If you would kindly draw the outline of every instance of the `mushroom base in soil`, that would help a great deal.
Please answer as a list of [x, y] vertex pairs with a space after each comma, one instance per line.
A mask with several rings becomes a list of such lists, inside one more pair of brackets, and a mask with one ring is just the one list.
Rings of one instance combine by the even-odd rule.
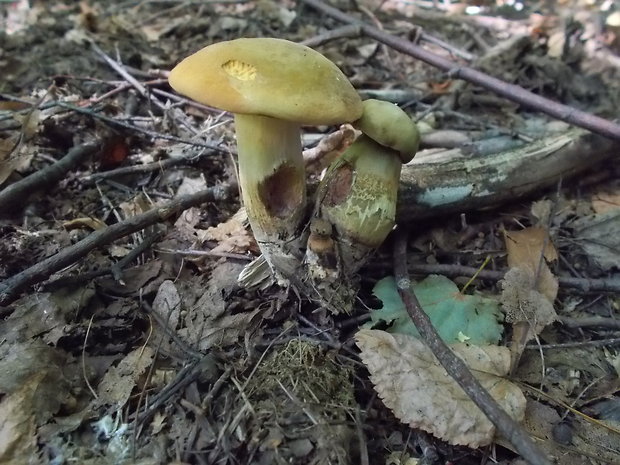
[[[362, 131], [362, 135], [329, 168], [318, 189], [313, 224], [322, 223], [321, 234], [310, 234], [305, 260], [310, 275], [315, 281], [315, 287], [321, 290], [325, 300], [339, 303], [340, 312], [351, 310], [356, 293], [358, 278], [357, 273], [371, 255], [383, 242], [394, 226], [398, 191], [402, 164], [411, 160], [418, 148], [419, 138], [417, 127], [404, 111], [391, 103], [374, 100], [368, 100], [363, 103], [363, 116], [353, 124]], [[326, 250], [327, 237], [329, 233], [333, 250]]]
[[381, 245], [394, 226], [398, 189], [402, 163], [397, 153], [362, 134], [346, 151], [327, 173], [325, 187], [320, 200], [320, 216], [334, 226], [341, 257], [344, 274], [351, 275], [359, 270], [364, 264], [369, 254]]

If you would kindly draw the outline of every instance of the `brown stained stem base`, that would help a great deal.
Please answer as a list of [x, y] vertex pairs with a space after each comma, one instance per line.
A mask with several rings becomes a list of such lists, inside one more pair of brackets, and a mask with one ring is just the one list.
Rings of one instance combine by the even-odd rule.
[[[74, 263], [85, 256], [96, 248], [165, 220], [191, 207], [210, 201], [224, 201], [232, 194], [236, 192], [236, 186], [226, 186], [220, 185], [193, 194], [189, 194], [178, 198], [162, 206], [156, 207], [142, 214], [135, 216], [92, 233], [84, 239], [68, 247], [25, 270], [5, 280], [0, 283], [0, 306], [5, 306], [11, 303], [24, 291], [30, 286], [41, 282], [54, 273]], [[11, 313], [11, 309], [0, 310], [0, 318]]]
[[510, 442], [517, 452], [529, 463], [533, 465], [552, 465], [545, 455], [520, 425], [513, 420], [496, 402], [471, 373], [463, 361], [452, 352], [449, 348], [439, 337], [428, 316], [422, 311], [419, 303], [411, 288], [411, 284], [407, 268], [407, 235], [400, 231], [395, 239], [394, 254], [394, 270], [399, 293], [406, 307], [407, 312], [413, 321], [423, 340], [433, 353], [440, 363], [471, 399], [485, 414], [496, 427], [499, 433]]
[[483, 87], [507, 99], [529, 108], [539, 111], [561, 120], [615, 140], [620, 140], [620, 125], [608, 120], [556, 102], [532, 93], [519, 86], [505, 82], [469, 67], [463, 66], [431, 52], [407, 40], [394, 36], [368, 24], [354, 18], [349, 15], [318, 0], [300, 0], [305, 4], [334, 18], [341, 22], [359, 26], [364, 34], [387, 45], [400, 52], [421, 60], [437, 68], [450, 73], [451, 78], [461, 79]]

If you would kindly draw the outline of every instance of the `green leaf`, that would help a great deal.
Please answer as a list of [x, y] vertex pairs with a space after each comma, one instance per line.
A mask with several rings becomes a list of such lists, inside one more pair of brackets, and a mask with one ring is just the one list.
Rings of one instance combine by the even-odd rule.
[[[412, 285], [412, 289], [442, 339], [447, 343], [466, 342], [477, 345], [496, 344], [501, 337], [502, 327], [499, 323], [501, 313], [498, 300], [478, 295], [469, 295], [461, 294], [456, 284], [446, 277], [439, 275], [432, 275], [418, 283]], [[365, 327], [375, 327], [378, 323], [383, 322], [389, 325], [388, 332], [410, 335], [419, 338], [419, 333], [412, 322], [398, 293], [394, 277], [385, 277], [374, 286], [373, 293], [383, 302], [383, 308], [371, 312], [371, 321]]]

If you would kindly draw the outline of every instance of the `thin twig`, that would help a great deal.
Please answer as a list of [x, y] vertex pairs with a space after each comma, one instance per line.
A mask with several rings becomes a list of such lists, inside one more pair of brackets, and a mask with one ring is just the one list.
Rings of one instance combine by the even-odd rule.
[[200, 359], [196, 359], [179, 371], [176, 376], [169, 384], [150, 400], [149, 404], [142, 413], [137, 412], [128, 419], [135, 419], [134, 427], [136, 427], [150, 418], [157, 410], [174, 395], [201, 376], [209, 380], [214, 380], [217, 375], [216, 370], [216, 363], [213, 354], [206, 354]]
[[[609, 292], [614, 293], [620, 292], [620, 279], [616, 278], [602, 278], [598, 279], [592, 278], [577, 278], [560, 276], [557, 277], [560, 287], [575, 289], [587, 293]], [[409, 264], [408, 267], [409, 272], [417, 274], [442, 274], [449, 277], [466, 276], [473, 276], [479, 268], [460, 265], [440, 264]], [[504, 276], [507, 271], [481, 270], [478, 275], [478, 279], [485, 279], [495, 281], [500, 281]], [[377, 267], [385, 267], [381, 263], [377, 262]]]
[[363, 428], [363, 424], [362, 413], [359, 407], [355, 409], [355, 423], [356, 427], [357, 437], [359, 452], [359, 461], [360, 465], [368, 465], [370, 464], [369, 460], [368, 447], [364, 433]]
[[232, 152], [227, 149], [211, 143], [189, 140], [174, 136], [160, 133], [129, 124], [119, 120], [98, 113], [92, 109], [79, 107], [59, 101], [55, 103], [61, 107], [95, 118], [110, 124], [116, 126], [142, 133], [155, 139], [159, 139], [166, 140], [209, 149], [222, 153], [228, 154]]
[[56, 162], [10, 185], [0, 192], [0, 212], [4, 212], [13, 209], [16, 205], [24, 207], [27, 199], [30, 194], [47, 189], [55, 184], [64, 177], [66, 173], [81, 163], [98, 148], [99, 143], [96, 141], [78, 145], [74, 147], [62, 158]]
[[120, 64], [107, 55], [94, 41], [90, 41], [91, 46], [97, 55], [101, 58], [115, 71], [140, 93], [141, 96], [152, 101], [162, 110], [166, 111], [166, 106], [158, 100], [151, 97], [149, 91]]
[[344, 38], [359, 37], [361, 34], [361, 28], [356, 25], [346, 25], [341, 27], [331, 30], [301, 41], [300, 44], [313, 48], [333, 40]]
[[160, 327], [165, 335], [169, 337], [185, 354], [195, 359], [200, 359], [205, 355], [192, 347], [179, 336], [174, 329], [170, 327], [169, 321], [171, 312], [169, 312], [166, 319], [165, 319], [157, 312], [153, 309], [151, 305], [144, 301], [141, 304], [142, 309], [153, 318]]
[[[96, 248], [165, 220], [193, 206], [199, 205], [205, 202], [226, 200], [235, 190], [237, 186], [219, 185], [202, 191], [180, 197], [162, 206], [156, 207], [146, 212], [94, 232], [84, 239], [39, 262], [31, 267], [5, 280], [0, 283], [0, 306], [6, 306], [17, 298], [21, 292], [30, 286], [48, 278], [52, 274], [74, 263]], [[0, 310], [0, 317], [4, 316], [12, 311]]]
[[100, 172], [96, 172], [82, 178], [82, 182], [92, 182], [97, 180], [106, 179], [134, 174], [143, 174], [155, 171], [163, 171], [168, 168], [181, 165], [191, 165], [204, 160], [204, 158], [213, 154], [213, 150], [206, 150], [196, 155], [172, 158], [170, 158], [154, 162], [122, 167], [107, 171]]
[[521, 426], [510, 417], [497, 403], [472, 374], [462, 360], [454, 354], [440, 338], [427, 315], [423, 312], [417, 299], [412, 290], [407, 268], [407, 235], [403, 232], [398, 232], [395, 240], [394, 251], [394, 270], [399, 293], [406, 307], [407, 312], [413, 321], [420, 334], [422, 339], [431, 350], [440, 363], [471, 399], [484, 413], [497, 429], [514, 447], [521, 456], [532, 465], [552, 465], [545, 455]]
[[89, 272], [81, 273], [77, 275], [61, 276], [47, 282], [43, 285], [43, 290], [47, 291], [70, 285], [75, 286], [89, 281], [98, 277], [111, 275], [114, 276], [122, 276], [122, 270], [130, 264], [141, 254], [152, 246], [156, 241], [162, 237], [163, 233], [162, 230], [150, 235], [134, 248], [130, 252], [117, 262], [113, 264], [107, 269], [95, 270]]
[[427, 63], [449, 73], [452, 78], [464, 80], [483, 87], [507, 99], [549, 115], [561, 120], [615, 140], [620, 140], [620, 125], [608, 120], [556, 102], [530, 92], [519, 86], [505, 82], [469, 67], [460, 65], [441, 56], [435, 54], [413, 43], [380, 30], [318, 0], [301, 0], [306, 4], [342, 22], [361, 26], [364, 34], [397, 50]]
[[613, 318], [608, 318], [597, 316], [590, 317], [584, 318], [560, 317], [562, 324], [570, 328], [580, 328], [591, 327], [604, 328], [614, 330], [620, 330], [620, 320]]
[[247, 261], [253, 261], [256, 257], [241, 254], [237, 253], [227, 252], [220, 252], [209, 250], [176, 249], [162, 248], [158, 248], [157, 251], [163, 254], [172, 254], [180, 256], [191, 257], [203, 257], [224, 258], [228, 258], [236, 260]]
[[596, 340], [589, 341], [575, 342], [569, 343], [547, 344], [532, 344], [525, 346], [525, 350], [560, 350], [574, 348], [599, 347], [606, 347], [611, 346], [620, 345], [620, 338], [612, 338], [608, 339]]

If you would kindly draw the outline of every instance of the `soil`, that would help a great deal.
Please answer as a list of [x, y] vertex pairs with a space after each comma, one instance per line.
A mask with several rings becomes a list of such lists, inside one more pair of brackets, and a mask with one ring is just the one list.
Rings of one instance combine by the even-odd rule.
[[[351, 311], [335, 314], [294, 286], [279, 286], [268, 279], [248, 288], [240, 285], [236, 277], [260, 254], [237, 196], [235, 137], [231, 114], [177, 96], [167, 83], [168, 70], [186, 56], [211, 43], [243, 37], [277, 37], [297, 42], [320, 38], [343, 24], [301, 2], [264, 0], [207, 2], [183, 1], [20, 1], [0, 3], [0, 290], [4, 304], [0, 309], [0, 463], [167, 464], [343, 464], [482, 463], [492, 458], [501, 464], [523, 463], [512, 445], [498, 436], [490, 445], [472, 447], [427, 433], [374, 391], [380, 375], [368, 368], [355, 341], [357, 331], [383, 303], [372, 292], [377, 281], [393, 274], [391, 236], [359, 273], [359, 292]], [[529, 403], [522, 424], [556, 463], [619, 463], [620, 308], [620, 169], [614, 158], [582, 153], [599, 163], [579, 163], [574, 177], [551, 180], [552, 187], [471, 210], [427, 210], [418, 217], [397, 216], [398, 228], [408, 234], [410, 273], [418, 281], [433, 273], [450, 277], [464, 293], [493, 297], [513, 320], [500, 322], [504, 331], [497, 345], [518, 351], [507, 378], [521, 387]], [[469, 14], [452, 2], [337, 0], [331, 6], [401, 37], [418, 40], [428, 49], [550, 99], [613, 120], [620, 102], [620, 31], [604, 24], [614, 7], [603, 1], [538, 2], [537, 6], [498, 1], [468, 2]], [[492, 154], [534, 141], [563, 124], [470, 84], [354, 31], [312, 46], [338, 65], [361, 94], [397, 102], [420, 125], [424, 150], [462, 148], [464, 154]], [[536, 319], [541, 305], [555, 314], [521, 341], [522, 286], [508, 296], [504, 272], [530, 261], [549, 266], [537, 267], [530, 287], [548, 300], [527, 300]], [[65, 172], [32, 185], [7, 203], [2, 194], [70, 153], [76, 159]], [[344, 147], [317, 145], [338, 127], [303, 127], [304, 149], [321, 147], [318, 159], [338, 156]], [[89, 244], [62, 262], [48, 263], [46, 259], [83, 243]], [[511, 239], [510, 231], [537, 231], [526, 239]], [[448, 48], [425, 40], [421, 31], [449, 44]], [[153, 209], [160, 209], [137, 227], [131, 223]], [[8, 287], [32, 271], [32, 278], [16, 289]], [[383, 321], [373, 328], [388, 331], [395, 321]], [[311, 174], [308, 181], [315, 186], [321, 169]], [[537, 254], [523, 253], [529, 240]], [[439, 143], [430, 136], [441, 130]], [[394, 390], [404, 389], [394, 377]]]

